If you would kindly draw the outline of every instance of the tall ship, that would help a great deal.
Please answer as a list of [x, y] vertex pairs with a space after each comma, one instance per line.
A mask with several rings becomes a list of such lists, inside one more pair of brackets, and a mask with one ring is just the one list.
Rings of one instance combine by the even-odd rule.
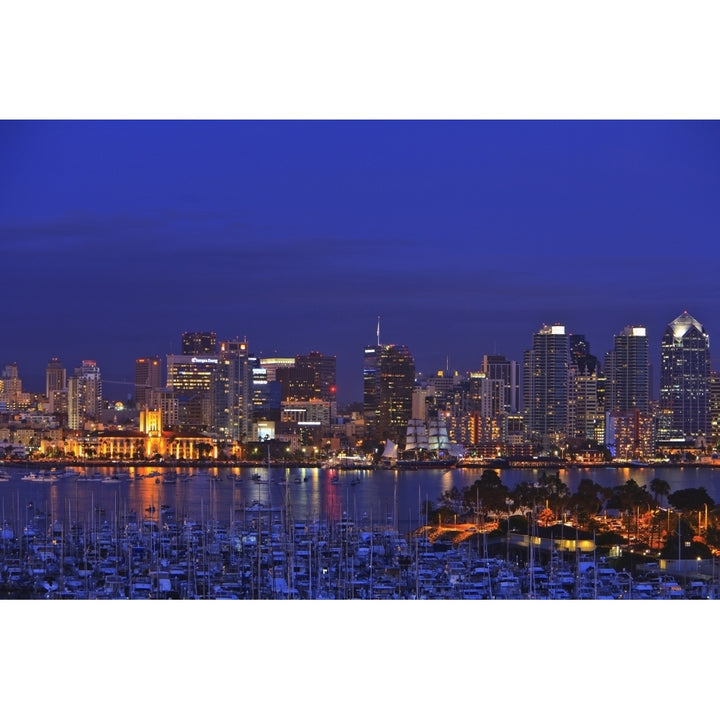
[[431, 418], [427, 425], [424, 420], [414, 418], [409, 420], [406, 432], [405, 447], [401, 458], [397, 460], [396, 467], [404, 469], [411, 469], [443, 467], [453, 467], [457, 461], [457, 457], [451, 453], [452, 445], [449, 439], [446, 425], [440, 417]]

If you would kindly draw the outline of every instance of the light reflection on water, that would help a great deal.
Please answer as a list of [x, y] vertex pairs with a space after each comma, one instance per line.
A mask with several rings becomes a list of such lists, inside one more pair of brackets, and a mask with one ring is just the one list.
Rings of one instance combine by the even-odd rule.
[[[119, 522], [133, 511], [140, 518], [158, 518], [164, 505], [174, 509], [179, 522], [186, 518], [201, 522], [215, 521], [228, 527], [233, 518], [242, 521], [246, 507], [256, 502], [288, 511], [293, 522], [337, 522], [344, 518], [379, 525], [393, 524], [403, 532], [420, 525], [422, 503], [435, 502], [447, 489], [468, 487], [481, 477], [483, 469], [393, 471], [388, 469], [342, 471], [314, 468], [234, 469], [221, 468], [201, 469], [186, 468], [174, 483], [163, 482], [165, 475], [152, 475], [152, 468], [128, 468], [129, 479], [111, 482], [62, 479], [52, 483], [34, 482], [20, 479], [28, 470], [12, 468], [10, 481], [0, 483], [1, 519], [18, 528], [27, 524], [35, 514], [44, 514], [49, 518], [89, 525], [98, 521]], [[560, 477], [574, 493], [581, 479], [588, 478], [605, 487], [620, 486], [632, 478], [640, 485], [648, 485], [656, 476], [668, 482], [672, 490], [703, 486], [716, 502], [720, 501], [720, 468], [576, 468], [560, 470]], [[498, 471], [502, 482], [511, 490], [521, 481], [534, 482], [544, 473], [553, 474], [555, 470], [502, 469]], [[101, 468], [108, 481], [117, 468]], [[252, 478], [257, 472], [261, 483]]]

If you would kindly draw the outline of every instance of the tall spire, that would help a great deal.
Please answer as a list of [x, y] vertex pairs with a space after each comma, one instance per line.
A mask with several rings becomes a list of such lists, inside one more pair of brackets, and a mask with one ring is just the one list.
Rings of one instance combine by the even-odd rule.
[[380, 346], [380, 317], [378, 314], [377, 319], [377, 329], [376, 333], [377, 337], [377, 346]]

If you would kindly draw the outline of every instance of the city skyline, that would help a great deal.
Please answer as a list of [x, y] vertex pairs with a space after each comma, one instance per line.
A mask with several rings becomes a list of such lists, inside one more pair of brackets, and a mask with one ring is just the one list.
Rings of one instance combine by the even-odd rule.
[[720, 311], [715, 285], [718, 266], [714, 244], [720, 213], [715, 197], [720, 178], [720, 124], [711, 121], [6, 121], [0, 123], [0, 148], [7, 159], [0, 181], [0, 230], [6, 266], [5, 292], [17, 301], [6, 320], [0, 363], [17, 362], [29, 388], [41, 390], [45, 362], [56, 356], [69, 368], [93, 358], [109, 380], [132, 381], [136, 357], [178, 353], [181, 332], [212, 330], [221, 338], [246, 337], [251, 351], [267, 357], [319, 352], [337, 355], [339, 402], [362, 400], [362, 349], [375, 341], [377, 316], [381, 318], [381, 342], [407, 345], [421, 371], [480, 369], [483, 354], [500, 354], [519, 361], [541, 324], [563, 323], [569, 333], [584, 335], [599, 359], [612, 349], [613, 337], [629, 324], [646, 326], [656, 386], [662, 332], [685, 309], [713, 333]]

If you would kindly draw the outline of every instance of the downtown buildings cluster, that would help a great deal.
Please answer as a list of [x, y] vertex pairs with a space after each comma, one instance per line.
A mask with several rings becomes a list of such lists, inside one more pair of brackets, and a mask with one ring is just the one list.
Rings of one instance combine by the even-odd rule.
[[627, 326], [615, 335], [602, 363], [592, 352], [584, 335], [569, 333], [563, 325], [543, 325], [534, 335], [520, 362], [500, 355], [485, 355], [477, 369], [461, 373], [447, 368], [426, 375], [417, 370], [411, 350], [404, 345], [381, 344], [378, 325], [377, 343], [363, 348], [363, 402], [339, 410], [336, 399], [336, 357], [316, 352], [284, 358], [265, 358], [251, 353], [246, 339], [218, 340], [214, 332], [184, 332], [181, 353], [137, 358], [130, 403], [107, 403], [102, 374], [96, 362], [87, 359], [70, 374], [56, 357], [46, 367], [46, 390], [43, 395], [24, 392], [17, 364], [5, 365], [0, 382], [0, 455], [87, 458], [115, 460], [259, 460], [272, 454], [274, 460], [314, 462], [341, 455], [377, 459], [389, 447], [397, 451], [385, 457], [420, 460], [554, 457], [586, 462], [615, 460], [642, 461], [663, 457], [709, 456], [720, 441], [720, 376], [711, 370], [709, 336], [704, 327], [686, 311], [669, 323], [661, 339], [659, 396], [653, 397], [647, 330], [641, 326]]

